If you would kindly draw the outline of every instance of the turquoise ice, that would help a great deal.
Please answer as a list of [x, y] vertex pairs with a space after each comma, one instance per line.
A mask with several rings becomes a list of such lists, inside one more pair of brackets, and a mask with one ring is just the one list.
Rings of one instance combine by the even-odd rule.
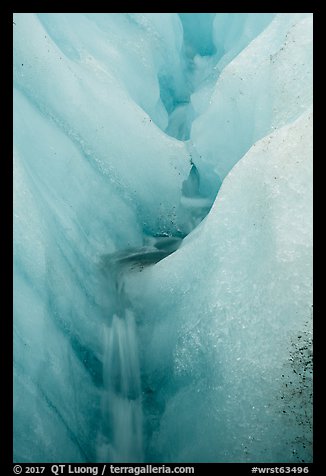
[[14, 14], [14, 456], [16, 462], [310, 462], [312, 456], [312, 13], [178, 14], [174, 13], [94, 14], [21, 14]]

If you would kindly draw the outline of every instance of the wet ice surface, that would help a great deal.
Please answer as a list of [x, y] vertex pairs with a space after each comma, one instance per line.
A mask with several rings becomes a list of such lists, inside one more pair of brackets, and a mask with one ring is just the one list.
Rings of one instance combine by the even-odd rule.
[[310, 214], [312, 198], [311, 173], [312, 114], [308, 111], [297, 120], [256, 143], [226, 178], [210, 213], [198, 228], [184, 239], [181, 247], [173, 254], [153, 267], [148, 267], [138, 276], [130, 275], [126, 287], [139, 317], [139, 334], [143, 351], [141, 363], [145, 396], [144, 413], [148, 438], [148, 454], [159, 461], [164, 456], [171, 461], [297, 461], [311, 461], [312, 417], [312, 402], [311, 317], [312, 253], [311, 249], [312, 219]]
[[16, 462], [247, 461], [293, 462], [311, 461], [312, 338], [311, 333], [311, 234], [312, 208], [311, 192], [312, 14], [15, 14], [14, 43], [14, 450]]
[[153, 237], [149, 241], [153, 244], [150, 246], [146, 246], [135, 248], [131, 248], [101, 257], [103, 265], [113, 269], [115, 267], [121, 270], [138, 268], [140, 270], [147, 266], [158, 262], [165, 258], [178, 249], [182, 241], [181, 238], [172, 237], [166, 236], [168, 237]]
[[117, 462], [121, 461], [140, 462], [144, 461], [143, 434], [143, 422], [141, 378], [139, 362], [138, 339], [134, 312], [125, 290], [125, 275], [142, 271], [145, 267], [155, 264], [175, 251], [181, 243], [181, 238], [163, 236], [163, 237], [151, 237], [152, 246], [129, 249], [101, 257], [101, 267], [106, 271], [108, 279], [115, 283], [118, 307], [109, 324], [104, 331], [104, 353], [103, 360], [104, 364], [103, 373], [104, 377], [101, 409], [101, 429], [98, 436], [97, 460], [103, 462], [108, 461]]

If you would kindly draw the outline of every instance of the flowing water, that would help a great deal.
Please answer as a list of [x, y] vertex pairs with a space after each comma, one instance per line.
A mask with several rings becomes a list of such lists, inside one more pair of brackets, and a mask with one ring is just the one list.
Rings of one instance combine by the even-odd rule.
[[181, 242], [181, 238], [159, 237], [154, 240], [155, 246], [146, 246], [136, 249], [129, 249], [125, 251], [120, 251], [104, 257], [102, 263], [107, 272], [108, 285], [114, 285], [116, 300], [113, 313], [104, 329], [103, 338], [103, 382], [100, 432], [98, 436], [97, 449], [97, 459], [101, 462], [109, 461], [114, 462], [140, 462], [144, 461], [143, 442], [143, 425], [141, 379], [139, 362], [136, 320], [125, 290], [125, 277], [127, 273], [140, 271], [146, 266], [156, 263], [176, 250]]

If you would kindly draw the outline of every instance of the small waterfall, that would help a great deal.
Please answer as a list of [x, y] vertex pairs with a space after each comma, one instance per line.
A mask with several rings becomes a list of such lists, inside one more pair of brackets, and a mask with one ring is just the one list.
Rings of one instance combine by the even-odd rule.
[[121, 462], [141, 462], [143, 458], [142, 431], [142, 416], [141, 395], [140, 374], [136, 331], [134, 315], [130, 310], [126, 310], [123, 316], [114, 315], [110, 326], [105, 330], [104, 375], [104, 394], [102, 402], [102, 424], [104, 432], [98, 451], [98, 457], [100, 461]]
[[104, 327], [103, 336], [103, 386], [100, 429], [97, 441], [97, 462], [103, 462], [124, 463], [131, 462], [135, 463], [144, 461], [143, 436], [142, 396], [136, 323], [131, 304], [125, 291], [125, 273], [139, 272], [146, 266], [156, 263], [176, 250], [182, 240], [178, 237], [164, 237], [153, 238], [153, 244], [136, 249], [130, 249], [103, 256], [102, 263], [108, 285], [110, 289], [110, 295], [115, 296], [114, 311], [110, 320]]
[[143, 457], [141, 384], [135, 316], [130, 308], [124, 289], [124, 269], [118, 256], [114, 255], [108, 258], [109, 282], [115, 286], [115, 293], [116, 299], [115, 310], [108, 324], [104, 327], [103, 336], [103, 389], [101, 415], [101, 428], [97, 444], [97, 461], [102, 462], [143, 462]]

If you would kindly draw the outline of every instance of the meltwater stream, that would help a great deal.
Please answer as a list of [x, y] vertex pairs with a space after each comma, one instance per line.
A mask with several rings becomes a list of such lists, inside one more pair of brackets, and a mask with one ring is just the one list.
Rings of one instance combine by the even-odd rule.
[[157, 237], [152, 240], [154, 245], [120, 251], [103, 257], [102, 264], [111, 278], [109, 282], [114, 283], [116, 300], [115, 307], [113, 314], [104, 330], [103, 337], [103, 391], [101, 411], [101, 428], [98, 436], [97, 451], [97, 461], [102, 462], [108, 461], [117, 462], [144, 462], [143, 437], [143, 423], [141, 381], [135, 316], [125, 290], [125, 277], [127, 273], [140, 271], [146, 266], [156, 263], [170, 254], [177, 249], [181, 242], [181, 238], [167, 237]]
[[121, 315], [114, 314], [110, 325], [105, 329], [104, 336], [104, 389], [102, 403], [102, 433], [99, 440], [98, 455], [98, 461], [104, 461], [108, 460], [114, 462], [124, 461], [129, 462], [141, 462], [143, 458], [141, 393], [139, 362], [135, 321], [134, 315], [130, 309], [125, 309]]
[[[14, 52], [14, 463], [158, 462], [311, 462], [311, 421], [312, 197], [312, 115], [312, 13], [215, 13], [209, 14], [145, 13], [125, 14], [17, 13], [13, 17]], [[187, 236], [182, 245], [169, 259], [163, 259]]]

